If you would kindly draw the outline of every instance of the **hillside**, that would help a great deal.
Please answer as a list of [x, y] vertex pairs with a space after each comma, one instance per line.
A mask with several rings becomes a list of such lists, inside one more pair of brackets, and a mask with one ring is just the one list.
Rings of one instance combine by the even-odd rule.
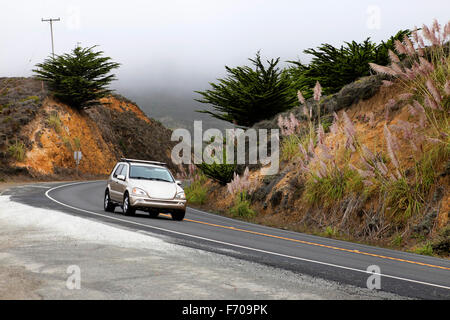
[[[400, 80], [383, 86], [386, 77], [377, 75], [364, 78], [348, 85], [335, 95], [323, 97], [320, 101], [323, 117], [324, 132], [320, 142], [308, 150], [308, 141], [304, 139], [308, 129], [303, 107], [298, 107], [256, 124], [253, 128], [279, 128], [279, 117], [288, 118], [292, 114], [299, 122], [298, 135], [283, 136], [280, 146], [281, 163], [279, 173], [272, 176], [263, 176], [260, 169], [251, 169], [248, 179], [249, 206], [254, 213], [250, 211], [227, 190], [227, 186], [208, 180], [204, 199], [199, 207], [238, 218], [291, 230], [409, 250], [419, 253], [447, 256], [450, 252], [450, 225], [448, 216], [450, 211], [450, 163], [448, 146], [421, 140], [416, 135], [408, 136], [403, 128], [408, 120], [415, 126], [422, 120], [410, 114], [410, 105]], [[361, 169], [361, 153], [348, 147], [348, 136], [345, 132], [350, 125], [354, 131], [354, 144], [370, 150], [385, 163], [389, 172], [396, 170], [390, 157], [385, 135], [386, 124], [398, 144], [393, 150], [405, 179], [394, 178], [386, 187], [371, 186], [361, 177], [368, 172]], [[399, 186], [401, 181], [412, 181], [416, 169], [426, 171], [431, 182], [418, 184], [422, 199], [416, 203], [408, 198], [408, 192], [403, 193], [392, 186]], [[324, 159], [317, 162], [319, 175], [312, 179], [311, 174], [316, 167], [305, 168], [306, 158]], [[304, 144], [308, 154], [303, 156], [298, 143]], [[306, 109], [316, 104], [311, 98], [305, 103]], [[412, 203], [418, 206], [417, 210], [407, 211]], [[333, 159], [327, 163], [324, 151]], [[422, 135], [429, 133], [432, 128], [425, 128]], [[413, 150], [415, 142], [421, 150]], [[236, 211], [237, 202], [241, 207], [241, 211]], [[333, 121], [333, 111], [339, 121]], [[432, 155], [423, 160], [423, 154]], [[336, 129], [331, 128], [332, 123], [336, 123]]]
[[147, 117], [135, 103], [119, 95], [112, 95], [102, 99], [101, 104], [82, 111], [77, 111], [53, 99], [42, 82], [31, 78], [0, 78], [0, 179], [8, 180], [18, 176], [45, 179], [60, 179], [73, 178], [76, 170], [73, 152], [79, 150], [84, 154], [79, 166], [79, 173], [83, 178], [102, 176], [108, 174], [117, 160], [121, 157], [148, 159], [166, 162], [173, 169], [170, 159], [170, 151], [173, 145], [170, 141], [171, 131], [158, 122]]

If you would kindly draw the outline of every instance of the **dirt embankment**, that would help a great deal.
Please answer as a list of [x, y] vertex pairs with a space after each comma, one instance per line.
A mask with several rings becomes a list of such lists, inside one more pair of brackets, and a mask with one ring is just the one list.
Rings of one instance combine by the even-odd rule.
[[173, 145], [170, 141], [171, 131], [156, 121], [147, 117], [136, 104], [119, 95], [112, 95], [100, 100], [101, 104], [86, 110], [75, 110], [51, 97], [42, 82], [29, 78], [0, 78], [0, 179], [10, 180], [18, 176], [45, 179], [56, 179], [73, 178], [76, 171], [76, 165], [74, 159], [74, 151], [81, 151], [83, 156], [78, 168], [80, 174], [85, 178], [101, 176], [108, 174], [117, 160], [121, 157], [145, 159], [167, 162], [171, 168], [170, 151]]
[[[346, 194], [339, 200], [334, 201], [332, 205], [310, 203], [305, 194], [306, 182], [298, 161], [294, 158], [290, 160], [281, 162], [279, 173], [272, 176], [262, 176], [260, 170], [252, 170], [249, 175], [255, 190], [251, 193], [251, 207], [257, 214], [250, 221], [292, 230], [391, 247], [404, 248], [417, 251], [428, 243], [441, 245], [438, 254], [446, 255], [450, 254], [450, 224], [448, 215], [450, 211], [450, 167], [448, 158], [441, 158], [433, 168], [435, 172], [435, 181], [424, 193], [426, 197], [421, 212], [410, 217], [406, 221], [398, 222], [396, 218], [380, 212], [386, 212], [391, 208], [380, 208], [380, 200], [378, 192], [371, 196], [363, 193]], [[342, 92], [335, 97], [324, 97], [323, 112], [335, 111], [342, 120], [344, 110], [348, 114], [356, 130], [358, 142], [384, 158], [389, 159], [386, 149], [386, 140], [383, 132], [385, 124], [392, 128], [404, 121], [414, 121], [408, 110], [407, 103], [398, 103], [387, 112], [386, 105], [390, 99], [397, 99], [404, 91], [399, 84], [388, 87], [379, 84], [382, 80], [377, 81], [376, 90], [368, 91], [364, 83], [372, 86], [373, 77], [344, 87], [344, 94], [348, 96], [365, 97], [358, 99], [348, 99], [342, 96]], [[206, 204], [201, 208], [229, 215], [235, 198], [227, 192], [227, 188], [209, 180]], [[415, 156], [421, 155], [412, 149], [412, 145], [408, 139], [403, 139], [401, 131], [390, 130], [398, 138], [399, 148], [394, 151], [401, 166], [407, 176], [411, 176], [415, 169]], [[326, 132], [324, 143], [331, 149], [337, 150], [339, 145], [344, 147], [346, 138], [343, 132], [334, 133]], [[257, 124], [256, 128], [277, 128], [277, 117]], [[361, 168], [359, 155], [355, 152], [347, 162]], [[298, 118], [302, 118], [302, 108], [295, 108], [282, 115], [287, 116], [291, 112]], [[385, 160], [390, 171], [393, 164]], [[321, 151], [317, 146], [315, 151], [318, 155]], [[339, 104], [339, 100], [347, 102]]]

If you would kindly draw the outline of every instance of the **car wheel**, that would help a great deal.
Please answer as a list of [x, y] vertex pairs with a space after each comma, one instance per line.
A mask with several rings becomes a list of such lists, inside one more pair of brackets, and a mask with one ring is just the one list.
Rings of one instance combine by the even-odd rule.
[[185, 215], [185, 210], [177, 210], [179, 211], [175, 211], [171, 213], [172, 219], [176, 221], [182, 221], [184, 219]]
[[124, 215], [130, 216], [128, 215], [134, 215], [136, 211], [136, 209], [131, 206], [129, 199], [128, 193], [126, 193], [124, 197], [122, 209], [124, 209], [123, 210]]
[[159, 212], [151, 211], [149, 213], [150, 218], [155, 218], [159, 216]]
[[109, 192], [108, 190], [105, 191], [104, 202], [104, 211], [109, 212], [114, 212], [115, 208], [115, 206], [111, 201], [110, 197]]

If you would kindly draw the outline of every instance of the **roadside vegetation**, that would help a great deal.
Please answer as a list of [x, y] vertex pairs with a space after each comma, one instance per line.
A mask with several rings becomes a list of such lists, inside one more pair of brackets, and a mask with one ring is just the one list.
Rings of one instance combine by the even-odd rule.
[[189, 182], [188, 186], [184, 188], [185, 193], [188, 203], [198, 205], [204, 205], [207, 199], [207, 194], [209, 190], [206, 184], [207, 179], [205, 175], [201, 172], [192, 164], [190, 164], [187, 171], [181, 164], [178, 168], [179, 174], [178, 178], [182, 179]]
[[[235, 172], [227, 185], [228, 210], [231, 215], [254, 219], [272, 203], [273, 208], [281, 205], [300, 217], [303, 232], [309, 227], [322, 229], [325, 236], [363, 239], [397, 247], [409, 246], [416, 253], [431, 255], [450, 255], [450, 234], [440, 230], [447, 230], [448, 214], [437, 216], [448, 195], [448, 177], [450, 153], [450, 128], [449, 124], [450, 92], [450, 22], [443, 27], [435, 20], [432, 26], [423, 25], [421, 29], [403, 30], [387, 41], [377, 45], [367, 40], [363, 44], [349, 43], [339, 49], [324, 44], [316, 50], [310, 49], [304, 51], [316, 57], [308, 66], [297, 63], [288, 71], [294, 82], [289, 89], [296, 88], [297, 107], [276, 116], [276, 122], [281, 134], [280, 158], [292, 174], [287, 187], [275, 180], [273, 185], [258, 178], [251, 179], [248, 169], [241, 177]], [[327, 98], [322, 95], [337, 92], [346, 84], [372, 73], [378, 74], [382, 79], [382, 88], [394, 88], [398, 94], [376, 110], [369, 110], [356, 118], [350, 116], [350, 109], [326, 114], [322, 106]], [[239, 125], [249, 125], [259, 120], [238, 122], [230, 111], [223, 119]], [[379, 133], [371, 140], [367, 140], [367, 133], [372, 130]], [[234, 90], [222, 81], [219, 90]], [[360, 69], [350, 68], [353, 64], [364, 65]], [[259, 221], [268, 221], [268, 217], [261, 216]], [[278, 182], [281, 186], [279, 192], [275, 186]], [[272, 191], [264, 192], [268, 184]], [[281, 112], [277, 109], [271, 117]], [[300, 211], [308, 212], [305, 217]]]
[[14, 144], [10, 145], [8, 148], [8, 152], [12, 158], [13, 157], [16, 161], [20, 162], [24, 160], [25, 158], [25, 154], [26, 148], [25, 150], [25, 145], [23, 142], [19, 141], [16, 140]]
[[280, 112], [287, 110], [295, 105], [295, 98], [290, 93], [291, 82], [286, 71], [276, 66], [279, 64], [279, 58], [266, 61], [267, 66], [261, 61], [261, 57], [258, 51], [255, 58], [249, 59], [254, 67], [242, 66], [232, 68], [227, 66], [225, 67], [228, 74], [226, 78], [219, 79], [217, 84], [210, 83], [212, 89], [201, 92], [197, 91], [203, 98], [195, 100], [205, 104], [212, 104], [214, 111], [206, 110], [198, 111], [209, 114], [218, 119], [234, 123], [235, 125], [248, 127], [261, 120], [269, 118]]
[[109, 73], [114, 69], [118, 68], [119, 64], [111, 61], [111, 57], [104, 57], [102, 51], [94, 51], [95, 46], [87, 48], [82, 48], [77, 46], [72, 52], [48, 58], [42, 63], [36, 65], [37, 69], [33, 70], [38, 80], [42, 80], [46, 82], [54, 97], [76, 109], [84, 109], [94, 105], [99, 104], [99, 99], [106, 96], [111, 93], [107, 86], [115, 79], [115, 75]]
[[232, 216], [237, 217], [244, 218], [248, 219], [253, 217], [257, 214], [251, 207], [250, 199], [249, 195], [253, 192], [255, 187], [254, 180], [250, 179], [250, 173], [248, 167], [247, 167], [241, 177], [235, 173], [232, 181], [227, 184], [227, 190], [233, 198], [233, 205], [230, 209], [229, 212]]

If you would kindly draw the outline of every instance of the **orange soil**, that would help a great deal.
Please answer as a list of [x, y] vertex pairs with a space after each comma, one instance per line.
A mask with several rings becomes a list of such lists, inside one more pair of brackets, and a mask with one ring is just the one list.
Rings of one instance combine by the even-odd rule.
[[[351, 119], [357, 132], [358, 141], [366, 146], [373, 152], [381, 152], [388, 157], [386, 150], [386, 144], [383, 130], [386, 123], [385, 118], [385, 106], [389, 99], [396, 99], [399, 94], [404, 93], [397, 85], [389, 87], [382, 87], [378, 93], [370, 99], [358, 102], [345, 110]], [[265, 223], [272, 224], [294, 223], [300, 221], [302, 216], [309, 214], [309, 209], [303, 198], [300, 198], [295, 201], [292, 211], [281, 214], [278, 207], [272, 208], [270, 203], [266, 210], [262, 208], [262, 204], [258, 203], [253, 206], [259, 213], [257, 217], [258, 221]], [[412, 167], [414, 163], [413, 151], [409, 141], [405, 141], [402, 137], [400, 132], [390, 129], [391, 133], [396, 137], [399, 143], [400, 149], [395, 151], [401, 166], [406, 169]], [[444, 181], [440, 181], [440, 184], [445, 186], [444, 196], [441, 204], [437, 221], [436, 229], [440, 229], [448, 223], [448, 214], [450, 211], [450, 192], [448, 187], [449, 182], [447, 177]], [[215, 190], [209, 195], [215, 206], [214, 210], [220, 209], [227, 210], [232, 204], [232, 198], [226, 190], [226, 186]], [[291, 166], [290, 170], [276, 186], [273, 190], [283, 190], [285, 194], [291, 192], [292, 188], [289, 188], [289, 182], [300, 171], [294, 161], [283, 165], [279, 170], [283, 170], [287, 166]], [[399, 110], [390, 112], [388, 126], [395, 124], [400, 120], [414, 122], [406, 108], [403, 106]], [[343, 146], [345, 142], [345, 137], [342, 133], [334, 134], [326, 133], [325, 143], [330, 147], [334, 148], [338, 145]], [[359, 156], [355, 153], [351, 159], [351, 163], [360, 168]], [[261, 185], [262, 178], [259, 173], [252, 173], [252, 177], [258, 180]], [[371, 111], [374, 115], [374, 120], [371, 124], [367, 117]], [[338, 116], [342, 118], [343, 111], [339, 111]], [[271, 195], [270, 193], [266, 199], [270, 199]], [[392, 169], [391, 163], [387, 168]], [[321, 153], [317, 149], [316, 153]]]
[[[88, 117], [77, 111], [63, 104], [48, 98], [43, 103], [42, 107], [48, 114], [57, 113], [61, 121], [61, 128], [58, 133], [54, 128], [46, 127], [45, 123], [49, 120], [38, 117], [23, 129], [30, 139], [34, 143], [31, 150], [27, 151], [25, 160], [16, 164], [17, 166], [26, 167], [32, 172], [44, 175], [53, 174], [56, 167], [66, 168], [70, 168], [74, 169], [76, 166], [73, 153], [75, 151], [74, 138], [78, 138], [81, 143], [81, 150], [83, 157], [79, 165], [79, 172], [97, 175], [108, 174], [114, 165], [117, 157], [113, 154], [112, 149], [103, 139], [99, 129], [96, 124]], [[108, 97], [100, 101], [106, 105], [121, 112], [127, 110], [135, 112], [138, 116], [148, 122], [151, 122], [137, 106], [127, 103], [122, 102], [114, 97]], [[35, 136], [40, 131], [40, 139]], [[38, 139], [43, 147], [39, 147]], [[71, 147], [69, 147], [67, 142], [70, 142]]]
[[152, 121], [146, 116], [144, 112], [135, 105], [124, 101], [121, 101], [116, 98], [112, 96], [111, 96], [100, 99], [100, 102], [105, 105], [107, 105], [111, 108], [116, 110], [120, 112], [128, 111], [132, 111], [133, 112], [141, 119], [149, 123]]

